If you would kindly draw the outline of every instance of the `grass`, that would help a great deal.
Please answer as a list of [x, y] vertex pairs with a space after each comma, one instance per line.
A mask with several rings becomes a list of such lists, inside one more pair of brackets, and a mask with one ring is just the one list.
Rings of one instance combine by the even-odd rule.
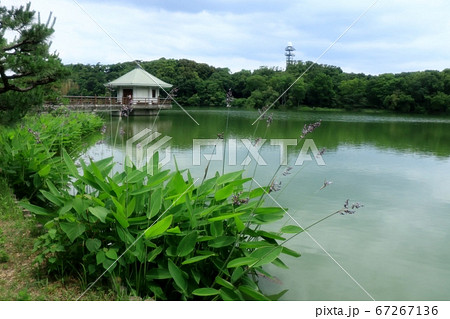
[[[4, 178], [0, 177], [0, 300], [20, 300], [24, 301], [29, 300], [75, 300], [82, 292], [82, 285], [80, 279], [71, 277], [55, 279], [49, 278], [38, 269], [33, 262], [35, 256], [33, 252], [33, 245], [35, 238], [39, 233], [39, 228], [32, 217], [26, 217], [21, 209], [17, 204], [13, 193]], [[95, 289], [91, 290], [84, 296], [83, 300], [116, 300], [116, 293], [99, 286]]]

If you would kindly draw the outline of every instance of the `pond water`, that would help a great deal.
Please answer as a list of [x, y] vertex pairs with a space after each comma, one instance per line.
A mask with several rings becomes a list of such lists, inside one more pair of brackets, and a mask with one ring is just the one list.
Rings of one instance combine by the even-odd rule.
[[[262, 288], [267, 294], [289, 289], [282, 299], [289, 300], [368, 300], [372, 297], [377, 300], [450, 300], [450, 181], [450, 118], [317, 112], [273, 112], [273, 121], [269, 128], [264, 120], [252, 125], [258, 116], [258, 112], [226, 110], [189, 110], [198, 125], [183, 112], [175, 110], [166, 111], [158, 117], [133, 117], [122, 119], [107, 116], [107, 130], [103, 143], [92, 146], [84, 155], [99, 159], [113, 155], [119, 171], [124, 162], [126, 140], [148, 128], [161, 133], [160, 140], [165, 136], [172, 138], [163, 147], [170, 145], [170, 153], [162, 151], [161, 158], [168, 154], [171, 159], [163, 168], [190, 168], [194, 177], [202, 178], [208, 161], [204, 155], [216, 153], [218, 160], [211, 160], [208, 176], [223, 170], [227, 172], [244, 168], [246, 176], [254, 176], [256, 183], [267, 185], [276, 173], [276, 181], [281, 183], [281, 190], [273, 194], [274, 200], [287, 209], [289, 213], [301, 226], [305, 227], [342, 208], [346, 200], [365, 204], [354, 214], [333, 216], [310, 229], [309, 234], [303, 233], [288, 242], [287, 246], [301, 253], [300, 259], [283, 255], [283, 261], [289, 266], [289, 270], [268, 266], [268, 271], [276, 276], [277, 280], [262, 279]], [[322, 125], [306, 137], [310, 146], [316, 146], [318, 150], [326, 149], [321, 158], [299, 138], [304, 125], [320, 120]], [[224, 131], [225, 151], [225, 166], [219, 147], [200, 145], [217, 139], [217, 134]], [[275, 231], [286, 223], [296, 224], [287, 218], [272, 226]], [[289, 175], [282, 176], [284, 159], [292, 169]], [[298, 161], [302, 148], [309, 152]], [[194, 138], [200, 146], [198, 153], [193, 146]], [[246, 166], [241, 165], [248, 155], [251, 161]], [[266, 199], [268, 205], [277, 205], [272, 199]], [[252, 146], [256, 138], [262, 138], [257, 146]], [[325, 180], [333, 182], [321, 190]], [[286, 145], [287, 154], [283, 154], [281, 144]], [[133, 148], [142, 148], [135, 141]], [[257, 159], [261, 165], [256, 166]]]

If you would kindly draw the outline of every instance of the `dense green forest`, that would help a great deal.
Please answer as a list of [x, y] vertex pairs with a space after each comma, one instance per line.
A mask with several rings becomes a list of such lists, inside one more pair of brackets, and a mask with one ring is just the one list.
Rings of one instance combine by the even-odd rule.
[[[231, 88], [234, 98], [232, 106], [252, 109], [269, 105], [276, 101], [274, 108], [291, 109], [303, 106], [314, 107], [339, 108], [354, 110], [363, 109], [387, 110], [405, 113], [427, 113], [434, 114], [450, 112], [450, 68], [443, 71], [425, 71], [394, 74], [368, 75], [343, 72], [339, 67], [327, 65], [314, 65], [279, 99], [280, 95], [290, 87], [294, 81], [310, 67], [313, 62], [298, 61], [288, 66], [287, 70], [263, 67], [253, 71], [243, 70], [232, 74], [228, 68], [217, 68], [206, 64], [184, 59], [177, 60], [162, 58], [158, 60], [139, 63], [145, 70], [178, 88], [176, 99], [183, 106], [196, 106], [220, 107], [225, 105], [227, 91]], [[62, 86], [63, 94], [68, 95], [102, 96], [110, 94], [104, 85], [136, 67], [134, 61], [109, 65], [88, 65], [78, 64], [65, 66], [71, 71], [71, 75]]]

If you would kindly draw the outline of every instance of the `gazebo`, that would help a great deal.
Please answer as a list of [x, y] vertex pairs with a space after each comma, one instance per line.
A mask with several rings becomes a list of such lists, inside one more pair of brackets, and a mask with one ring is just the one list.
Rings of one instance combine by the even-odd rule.
[[[139, 67], [138, 67], [133, 70], [118, 78], [104, 85], [110, 88], [115, 88], [117, 91], [117, 102], [121, 104], [146, 105], [157, 105], [164, 104], [159, 98], [161, 88], [165, 89], [170, 89], [172, 85], [161, 80]], [[170, 100], [166, 102], [170, 102]]]

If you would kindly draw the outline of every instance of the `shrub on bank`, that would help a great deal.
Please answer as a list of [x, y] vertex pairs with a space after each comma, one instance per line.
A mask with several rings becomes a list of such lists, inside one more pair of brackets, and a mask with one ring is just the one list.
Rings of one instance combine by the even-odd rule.
[[46, 186], [46, 181], [50, 180], [56, 185], [63, 188], [67, 183], [67, 174], [64, 173], [61, 158], [61, 149], [65, 148], [74, 153], [85, 138], [103, 125], [103, 120], [96, 115], [85, 113], [76, 113], [62, 112], [57, 115], [45, 114], [24, 117], [22, 122], [13, 127], [0, 127], [0, 174], [6, 177], [18, 198], [26, 197], [32, 200], [37, 200], [36, 196], [40, 196], [38, 190]]
[[270, 300], [279, 298], [283, 292], [276, 296], [265, 296], [258, 286], [258, 278], [271, 276], [262, 268], [268, 264], [287, 268], [280, 258], [282, 254], [299, 257], [298, 253], [283, 246], [286, 234], [303, 232], [298, 226], [285, 226], [278, 232], [265, 231], [260, 227], [283, 218], [285, 210], [279, 207], [262, 207], [263, 199], [270, 188], [258, 188], [245, 192], [244, 185], [251, 178], [243, 178], [241, 171], [216, 176], [197, 184], [188, 171], [159, 171], [155, 168], [155, 174], [149, 174], [146, 167], [139, 169], [132, 165], [127, 165], [122, 173], [111, 174], [113, 163], [112, 157], [88, 164], [80, 160], [83, 171], [81, 175], [69, 155], [64, 152], [64, 160], [74, 185], [71, 192], [55, 187], [50, 179], [46, 181], [49, 191], [39, 191], [52, 205], [49, 209], [25, 203], [21, 204], [44, 220], [46, 233], [37, 240], [34, 250], [39, 251], [38, 262], [47, 264], [47, 270], [63, 274], [74, 271], [82, 276], [84, 281], [93, 283], [108, 278], [120, 291], [126, 288], [128, 294], [160, 300]]

